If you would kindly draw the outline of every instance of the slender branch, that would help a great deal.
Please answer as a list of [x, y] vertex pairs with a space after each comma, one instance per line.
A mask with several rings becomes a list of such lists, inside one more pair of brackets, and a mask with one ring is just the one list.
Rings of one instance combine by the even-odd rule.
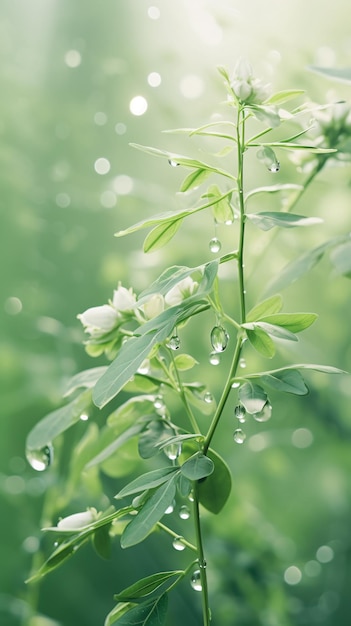
[[179, 372], [174, 359], [173, 353], [171, 353], [171, 357], [175, 374], [178, 387], [178, 391], [179, 393], [189, 419], [192, 429], [196, 433], [201, 431], [198, 425], [195, 417], [189, 404], [186, 395], [185, 390], [180, 377]]
[[[178, 538], [180, 535], [172, 530], [161, 522], [158, 522], [156, 526], [174, 538]], [[185, 547], [187, 547], [192, 550], [192, 551], [197, 552], [197, 547], [191, 543], [187, 541], [183, 536], [182, 538], [182, 543], [183, 543]]]
[[198, 562], [200, 575], [203, 617], [203, 626], [210, 626], [210, 616], [208, 590], [207, 572], [202, 539], [199, 505], [198, 482], [194, 482], [193, 492], [194, 496], [194, 520], [198, 558]]

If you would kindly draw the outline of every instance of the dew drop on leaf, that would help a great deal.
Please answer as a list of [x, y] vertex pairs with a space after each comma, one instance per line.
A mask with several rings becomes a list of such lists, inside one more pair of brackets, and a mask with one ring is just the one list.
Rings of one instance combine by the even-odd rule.
[[241, 422], [245, 422], [246, 416], [246, 411], [245, 407], [241, 404], [239, 404], [235, 407], [234, 412], [234, 414], [237, 419]]
[[209, 244], [209, 248], [211, 252], [215, 254], [219, 252], [220, 251], [222, 246], [220, 241], [217, 237], [213, 237], [210, 241]]
[[171, 159], [169, 159], [168, 162], [171, 167], [178, 167], [179, 165], [179, 163]]
[[167, 515], [173, 513], [175, 505], [175, 501], [173, 501], [167, 508], [165, 511], [165, 515], [166, 513]]
[[176, 443], [173, 443], [168, 445], [164, 448], [164, 452], [168, 459], [172, 460], [176, 460], [179, 456], [181, 453], [181, 445]]
[[273, 162], [270, 166], [269, 164], [268, 171], [270, 171], [271, 173], [275, 173], [279, 172], [280, 168], [280, 164], [279, 161], [275, 161], [277, 162]]
[[183, 551], [185, 548], [186, 547], [183, 542], [184, 540], [185, 539], [181, 536], [176, 536], [178, 537], [175, 537], [172, 543], [174, 549], [178, 551]]
[[165, 406], [164, 401], [162, 396], [156, 396], [154, 400], [154, 407], [157, 409], [161, 409]]
[[234, 432], [233, 437], [235, 442], [239, 444], [245, 443], [244, 442], [246, 438], [246, 434], [241, 430], [243, 429], [236, 429]]
[[243, 369], [247, 368], [246, 367], [246, 360], [243, 358], [241, 358], [239, 362], [239, 367]]
[[219, 365], [220, 361], [220, 357], [218, 353], [216, 352], [211, 352], [210, 356], [209, 361], [211, 365], [215, 365], [215, 366]]
[[190, 583], [192, 588], [196, 591], [202, 591], [201, 578], [200, 570], [195, 570], [192, 575], [191, 577], [191, 581]]
[[34, 470], [39, 471], [43, 471], [47, 469], [51, 465], [53, 461], [53, 448], [51, 445], [47, 445], [42, 448], [38, 450], [26, 450], [26, 457], [29, 463]]
[[184, 520], [186, 520], [190, 518], [190, 510], [188, 506], [186, 505], [184, 505], [180, 507], [179, 513], [179, 517]]
[[267, 401], [263, 407], [263, 409], [259, 412], [253, 414], [254, 419], [258, 422], [265, 422], [269, 420], [271, 418], [272, 414], [272, 407], [269, 401]]
[[180, 345], [180, 340], [178, 335], [173, 335], [169, 340], [167, 343], [167, 347], [168, 347], [174, 351], [179, 349]]
[[214, 397], [213, 399], [213, 395], [209, 392], [206, 392], [204, 395], [204, 399], [205, 403], [209, 404], [213, 403]]
[[229, 336], [226, 330], [221, 326], [215, 326], [211, 332], [211, 343], [213, 350], [217, 353], [223, 352], [226, 348], [229, 340]]

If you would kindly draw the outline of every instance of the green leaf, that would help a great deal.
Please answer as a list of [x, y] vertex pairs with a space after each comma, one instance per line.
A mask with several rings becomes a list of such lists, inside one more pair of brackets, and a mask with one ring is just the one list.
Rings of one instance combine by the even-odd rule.
[[214, 471], [202, 481], [198, 483], [197, 489], [198, 489], [199, 500], [202, 506], [212, 513], [217, 514], [222, 510], [230, 495], [232, 482], [230, 470], [224, 460], [213, 450], [209, 449], [207, 452], [207, 456], [214, 464]]
[[278, 185], [258, 187], [252, 190], [246, 194], [246, 200], [255, 195], [263, 193], [273, 193], [284, 192], [282, 193], [291, 192], [299, 192], [303, 189], [303, 185], [291, 184], [276, 184]]
[[299, 258], [288, 264], [282, 269], [276, 272], [276, 276], [268, 285], [266, 291], [267, 293], [279, 291], [284, 288], [295, 282], [314, 267], [322, 258], [327, 249], [333, 244], [331, 242], [327, 242], [298, 257]]
[[164, 583], [175, 577], [180, 577], [185, 573], [181, 570], [175, 570], [173, 571], [168, 571], [156, 573], [141, 579], [136, 582], [115, 595], [114, 598], [120, 602], [135, 602], [159, 589]]
[[125, 612], [126, 603], [121, 603], [121, 609], [119, 610], [119, 605], [112, 610], [106, 618], [104, 626], [110, 626], [117, 621], [118, 621], [119, 626], [164, 626], [167, 614], [168, 602], [168, 598], [166, 594], [164, 594], [157, 598], [133, 607]]
[[140, 293], [137, 303], [141, 303], [154, 293], [159, 293], [164, 295], [179, 282], [198, 271], [203, 271], [204, 266], [200, 266], [192, 268], [185, 266], [172, 266], [164, 271], [150, 286]]
[[154, 395], [141, 395], [130, 398], [109, 415], [107, 419], [107, 422], [110, 427], [118, 426], [122, 420], [128, 420], [129, 423], [135, 422], [139, 417], [147, 415], [154, 415]]
[[298, 333], [304, 330], [313, 324], [318, 317], [318, 315], [313, 313], [294, 313], [292, 314], [279, 314], [266, 316], [261, 318], [261, 322], [267, 323], [272, 325], [279, 326], [293, 333]]
[[[251, 323], [246, 323], [242, 325], [243, 328], [251, 330], [255, 330], [258, 329], [263, 331], [272, 337], [285, 340], [292, 341], [298, 341], [297, 337], [289, 330], [277, 324], [270, 323], [263, 321], [259, 321]], [[273, 315], [269, 317], [274, 317]]]
[[135, 604], [133, 603], [118, 603], [109, 613], [106, 617], [104, 622], [104, 626], [110, 626], [114, 623], [118, 621], [121, 617], [133, 608], [134, 608]]
[[175, 496], [176, 488], [176, 483], [179, 473], [178, 471], [174, 471], [168, 481], [160, 486], [146, 502], [142, 508], [127, 526], [124, 531], [121, 538], [121, 544], [122, 548], [127, 548], [137, 544], [144, 540], [152, 531], [155, 525], [162, 517], [167, 509], [172, 503]]
[[183, 353], [185, 354], [176, 355], [174, 358], [174, 363], [177, 369], [181, 371], [186, 371], [191, 369], [196, 365], [199, 363], [192, 356], [188, 354]]
[[160, 419], [154, 420], [148, 423], [147, 427], [140, 435], [138, 443], [138, 447], [139, 455], [144, 459], [154, 457], [159, 451], [159, 446], [164, 440], [169, 438], [173, 434], [173, 430], [168, 426], [165, 420]]
[[162, 449], [169, 446], [170, 445], [178, 443], [182, 443], [186, 441], [194, 440], [197, 442], [203, 442], [205, 436], [200, 433], [186, 433], [184, 434], [179, 434], [168, 438], [164, 441], [159, 444], [159, 448]]
[[335, 248], [332, 252], [330, 256], [332, 262], [338, 273], [339, 273], [351, 279], [351, 243], [349, 241]]
[[221, 223], [232, 222], [234, 217], [233, 210], [230, 203], [230, 196], [223, 197], [223, 195], [218, 186], [214, 184], [209, 187], [204, 197], [210, 198], [217, 199], [217, 202], [212, 206], [212, 210], [213, 216], [216, 222]]
[[315, 66], [309, 66], [309, 70], [316, 73], [324, 75], [326, 77], [342, 82], [351, 83], [351, 67], [341, 68], [335, 68]]
[[86, 466], [88, 469], [92, 467], [100, 464], [110, 457], [123, 445], [128, 441], [139, 434], [144, 427], [144, 423], [139, 422], [126, 429], [118, 436], [116, 434], [113, 429], [110, 428], [103, 430], [100, 440], [96, 443], [99, 450], [87, 464]]
[[177, 220], [166, 222], [165, 224], [161, 224], [157, 226], [149, 233], [145, 239], [143, 248], [145, 253], [153, 252], [165, 246], [174, 236], [179, 229], [182, 223], [182, 219], [177, 219]]
[[135, 479], [114, 496], [117, 500], [133, 494], [157, 487], [170, 480], [175, 474], [179, 473], [179, 467], [171, 467], [167, 466], [159, 469], [153, 470]]
[[280, 105], [297, 97], [304, 94], [305, 92], [304, 90], [296, 89], [286, 90], [280, 91], [272, 95], [265, 101], [264, 105]]
[[266, 231], [276, 226], [284, 228], [291, 228], [301, 226], [309, 226], [321, 223], [324, 221], [317, 217], [306, 217], [290, 213], [282, 212], [261, 212], [254, 214], [247, 214], [248, 219], [262, 230]]
[[279, 114], [275, 108], [270, 106], [260, 105], [256, 105], [252, 104], [247, 107], [254, 115], [258, 120], [262, 121], [267, 124], [272, 128], [274, 128], [280, 125], [280, 118]]
[[74, 391], [80, 387], [91, 388], [95, 385], [100, 376], [104, 374], [107, 369], [107, 366], [101, 366], [85, 370], [80, 372], [68, 380], [64, 388], [63, 393], [64, 397], [70, 395]]
[[96, 530], [93, 536], [93, 542], [94, 548], [99, 556], [104, 559], [109, 559], [111, 555], [111, 538], [109, 532], [109, 527], [106, 525]]
[[193, 158], [162, 150], [151, 147], [145, 146], [139, 144], [131, 143], [130, 145], [135, 148], [152, 155], [162, 157], [178, 165], [198, 169], [209, 170], [207, 171], [222, 175], [231, 179], [235, 179], [235, 177], [230, 173], [201, 161]]
[[245, 408], [248, 413], [252, 414], [261, 412], [266, 403], [268, 398], [266, 393], [262, 387], [254, 383], [247, 382], [239, 387], [238, 397], [241, 403]]
[[128, 383], [124, 387], [124, 392], [136, 393], [134, 392], [153, 393], [160, 387], [161, 381], [164, 385], [164, 381], [158, 380], [157, 378], [143, 374], [136, 373]]
[[246, 334], [249, 341], [252, 346], [261, 354], [266, 357], [271, 358], [275, 355], [275, 346], [273, 341], [269, 335], [261, 329], [255, 326], [253, 329], [246, 328]]
[[[115, 237], [121, 237], [138, 231], [142, 229], [167, 223], [182, 219], [213, 206], [219, 200], [215, 199], [197, 207], [187, 209], [183, 209], [179, 211], [170, 211], [156, 215], [141, 221], [131, 226], [124, 230], [116, 232]], [[221, 196], [223, 200], [225, 198], [233, 193], [233, 188]]]
[[180, 188], [180, 192], [185, 192], [198, 187], [210, 176], [211, 172], [205, 169], [196, 169], [187, 176], [184, 180]]
[[[305, 395], [308, 393], [308, 389], [299, 371], [294, 369], [288, 370], [287, 368], [270, 373], [263, 373], [257, 377], [261, 380], [262, 383], [276, 390], [297, 395]], [[250, 378], [256, 378], [256, 376], [250, 376]]]
[[190, 480], [194, 481], [199, 480], [208, 476], [214, 471], [214, 465], [212, 460], [201, 452], [197, 452], [192, 456], [185, 461], [181, 467], [181, 471], [184, 476]]
[[26, 441], [26, 447], [28, 451], [40, 450], [52, 442], [56, 437], [64, 432], [74, 424], [79, 421], [81, 414], [86, 412], [91, 405], [91, 391], [87, 390], [82, 393], [70, 403], [50, 413], [36, 424], [30, 432]]
[[263, 301], [250, 310], [246, 317], [246, 321], [250, 322], [258, 320], [267, 315], [279, 313], [283, 305], [283, 301], [281, 295], [277, 294]]

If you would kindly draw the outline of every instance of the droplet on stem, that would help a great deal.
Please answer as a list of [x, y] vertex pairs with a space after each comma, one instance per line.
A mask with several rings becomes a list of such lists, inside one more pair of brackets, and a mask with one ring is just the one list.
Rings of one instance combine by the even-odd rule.
[[51, 465], [53, 461], [53, 448], [51, 444], [43, 447], [43, 448], [36, 450], [32, 450], [28, 449], [26, 452], [26, 457], [29, 463], [34, 470], [39, 471], [43, 471], [47, 469]]
[[209, 248], [212, 253], [218, 253], [221, 249], [221, 244], [220, 240], [216, 237], [214, 237], [210, 240], [209, 244]]
[[179, 517], [184, 520], [186, 520], [190, 518], [190, 510], [188, 506], [186, 505], [184, 505], [180, 507], [179, 513]]
[[213, 403], [214, 399], [212, 394], [208, 391], [204, 393], [204, 399], [205, 403], [209, 404]]
[[201, 578], [200, 570], [195, 570], [192, 575], [191, 577], [191, 581], [190, 583], [192, 588], [196, 591], [202, 591]]
[[211, 344], [214, 351], [218, 353], [222, 352], [226, 349], [229, 340], [229, 336], [226, 330], [221, 326], [215, 326], [211, 332]]
[[164, 448], [164, 452], [168, 459], [172, 460], [176, 460], [179, 456], [181, 453], [181, 445], [176, 443], [171, 443], [173, 444], [170, 444]]
[[245, 443], [244, 442], [246, 438], [246, 434], [241, 430], [243, 429], [236, 429], [234, 432], [233, 437], [235, 442], [239, 444]]
[[261, 411], [253, 414], [254, 419], [258, 422], [265, 422], [269, 420], [271, 418], [272, 414], [272, 407], [269, 401], [267, 401], [263, 407]]
[[178, 551], [183, 551], [185, 548], [186, 547], [183, 542], [184, 540], [185, 539], [181, 536], [176, 536], [178, 537], [175, 537], [172, 543], [174, 549]]
[[173, 335], [169, 340], [167, 343], [167, 347], [168, 347], [174, 351], [179, 349], [180, 345], [180, 340], [178, 335]]

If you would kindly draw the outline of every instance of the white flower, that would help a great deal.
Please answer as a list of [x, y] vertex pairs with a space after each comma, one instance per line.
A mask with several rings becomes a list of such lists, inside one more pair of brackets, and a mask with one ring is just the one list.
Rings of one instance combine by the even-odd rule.
[[162, 313], [164, 309], [164, 305], [165, 301], [162, 295], [158, 293], [152, 295], [150, 299], [141, 307], [145, 315], [146, 319], [152, 319]]
[[97, 514], [96, 509], [92, 508], [84, 512], [76, 513], [68, 516], [58, 521], [57, 527], [61, 530], [78, 530], [85, 527], [95, 521]]
[[173, 306], [181, 303], [185, 299], [189, 297], [195, 293], [198, 287], [198, 283], [189, 276], [184, 279], [178, 283], [167, 293], [165, 297], [165, 301], [169, 306]]
[[115, 308], [110, 305], [101, 305], [103, 306], [92, 307], [77, 316], [85, 328], [85, 331], [91, 335], [97, 337], [102, 335], [112, 330], [116, 323], [119, 315]]
[[111, 304], [118, 311], [129, 311], [133, 309], [136, 301], [136, 297], [133, 293], [132, 288], [128, 289], [124, 287], [119, 284], [117, 290], [114, 290], [113, 297]]
[[254, 104], [260, 104], [265, 101], [269, 94], [269, 85], [264, 85], [260, 79], [254, 77], [252, 68], [246, 59], [239, 59], [235, 67], [233, 79], [231, 83], [231, 86], [236, 97], [242, 102]]

